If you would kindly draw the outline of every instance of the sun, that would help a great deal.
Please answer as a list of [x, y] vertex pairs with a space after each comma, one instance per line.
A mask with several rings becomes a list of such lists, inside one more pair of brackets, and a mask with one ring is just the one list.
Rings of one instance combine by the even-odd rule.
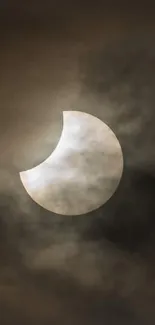
[[63, 114], [63, 129], [60, 139], [56, 148], [47, 159], [37, 166], [27, 171], [20, 172], [20, 178], [27, 192], [36, 203], [48, 210], [61, 215], [76, 215], [85, 214], [98, 208], [107, 202], [117, 189], [123, 172], [123, 156], [121, 147], [119, 142], [112, 130], [102, 121], [96, 117], [80, 111], [65, 111]]

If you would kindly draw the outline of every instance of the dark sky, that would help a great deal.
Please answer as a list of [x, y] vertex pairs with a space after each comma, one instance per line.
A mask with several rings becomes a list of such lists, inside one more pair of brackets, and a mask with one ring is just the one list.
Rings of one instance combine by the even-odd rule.
[[[0, 324], [5, 325], [79, 325], [117, 325], [151, 325], [155, 324], [154, 302], [155, 298], [155, 168], [155, 127], [155, 21], [154, 8], [147, 1], [143, 6], [133, 1], [120, 2], [108, 1], [103, 3], [98, 1], [92, 3], [52, 1], [15, 1], [0, 1], [0, 34], [1, 40], [0, 47], [0, 144], [1, 148], [0, 163]], [[80, 217], [66, 217], [53, 214], [36, 205], [27, 195], [20, 182], [18, 172], [33, 167], [47, 157], [56, 145], [62, 130], [62, 111], [71, 109], [88, 112], [100, 118], [110, 126], [119, 139], [124, 155], [124, 173], [118, 190], [108, 203], [94, 212]]]

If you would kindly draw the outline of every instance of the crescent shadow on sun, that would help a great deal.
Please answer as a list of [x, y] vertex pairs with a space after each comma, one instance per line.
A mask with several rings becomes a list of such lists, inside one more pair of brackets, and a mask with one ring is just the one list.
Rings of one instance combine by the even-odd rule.
[[79, 215], [87, 213], [97, 209], [109, 200], [116, 190], [122, 177], [123, 167], [123, 156], [120, 144], [112, 130], [102, 121], [96, 117], [84, 112], [76, 111], [63, 111], [63, 127], [60, 139], [56, 147], [49, 157], [37, 166], [25, 171], [19, 172], [21, 181], [27, 192], [35, 202], [44, 208], [57, 214], [64, 215]]

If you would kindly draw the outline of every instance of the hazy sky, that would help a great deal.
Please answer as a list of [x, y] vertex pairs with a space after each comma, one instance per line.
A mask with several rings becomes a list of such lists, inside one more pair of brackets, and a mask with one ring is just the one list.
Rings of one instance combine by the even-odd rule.
[[[87, 325], [114, 324], [151, 325], [155, 323], [154, 301], [155, 297], [155, 269], [154, 265], [155, 235], [155, 169], [155, 130], [154, 126], [155, 116], [155, 56], [154, 9], [146, 4], [142, 7], [134, 2], [126, 5], [110, 2], [104, 5], [98, 2], [92, 3], [62, 3], [62, 1], [26, 1], [24, 5], [19, 1], [0, 1], [1, 30], [0, 69], [0, 107], [1, 111], [0, 126], [0, 144], [1, 148], [0, 163], [0, 324], [5, 325], [60, 325]], [[53, 214], [36, 205], [27, 195], [19, 179], [18, 171], [33, 167], [47, 157], [56, 145], [62, 130], [62, 110], [83, 110], [100, 118], [112, 128], [119, 140], [123, 151], [125, 163], [124, 173], [119, 189], [109, 202], [98, 210], [85, 216], [69, 217]]]

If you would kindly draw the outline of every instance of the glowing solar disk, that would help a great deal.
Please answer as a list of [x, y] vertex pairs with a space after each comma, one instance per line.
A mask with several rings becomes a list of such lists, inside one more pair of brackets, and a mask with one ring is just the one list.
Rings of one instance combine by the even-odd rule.
[[99, 119], [89, 114], [78, 111], [65, 111], [63, 114], [63, 130], [57, 147], [47, 159], [37, 166], [29, 170], [20, 172], [20, 178], [27, 192], [34, 201], [46, 209], [58, 214], [65, 215], [76, 215], [85, 214], [96, 209], [105, 203], [115, 192], [119, 184], [122, 175], [123, 167], [123, 156], [120, 144], [115, 135], [109, 127]]

